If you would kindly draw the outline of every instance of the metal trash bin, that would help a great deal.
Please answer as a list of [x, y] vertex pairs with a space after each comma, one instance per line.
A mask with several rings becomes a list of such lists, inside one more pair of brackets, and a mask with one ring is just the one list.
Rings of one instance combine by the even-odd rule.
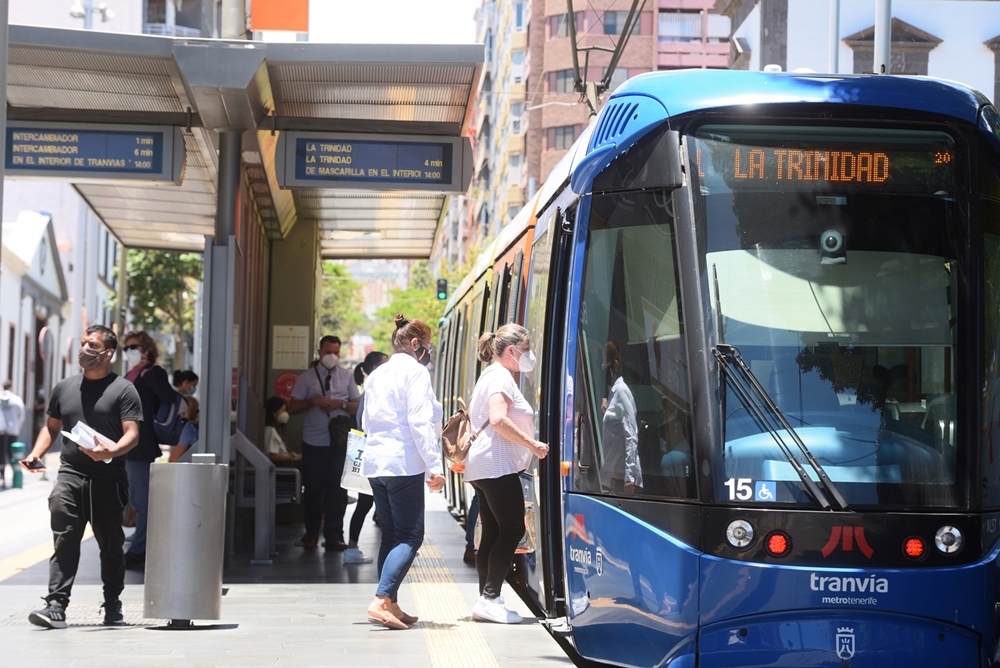
[[151, 463], [150, 477], [144, 595], [144, 617], [155, 619], [169, 619], [171, 626], [189, 626], [193, 619], [219, 619], [221, 613], [222, 579], [224, 548], [225, 504], [229, 466], [215, 463], [178, 463]]

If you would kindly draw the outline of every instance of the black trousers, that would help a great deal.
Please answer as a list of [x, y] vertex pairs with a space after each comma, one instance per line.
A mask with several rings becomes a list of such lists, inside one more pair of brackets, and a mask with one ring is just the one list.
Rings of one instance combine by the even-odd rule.
[[46, 601], [55, 601], [64, 608], [68, 605], [80, 558], [81, 544], [86, 524], [90, 523], [100, 551], [101, 574], [105, 602], [117, 601], [124, 587], [125, 568], [123, 551], [124, 535], [122, 528], [122, 512], [128, 501], [128, 482], [123, 476], [120, 480], [96, 480], [66, 471], [60, 471], [49, 498], [50, 521], [54, 542], [54, 553], [50, 560], [49, 589]]
[[492, 599], [500, 595], [503, 583], [511, 567], [516, 548], [525, 532], [524, 513], [524, 497], [518, 472], [493, 479], [483, 479], [470, 482], [479, 496], [479, 513], [482, 530], [476, 564], [480, 590], [484, 597]]
[[347, 491], [340, 486], [346, 456], [348, 435], [352, 426], [351, 418], [344, 416], [332, 418], [330, 425], [331, 446], [318, 446], [302, 443], [304, 497], [304, 521], [306, 534], [318, 536], [321, 523], [326, 541], [344, 541], [343, 521], [348, 499]]
[[11, 444], [17, 440], [17, 436], [9, 434], [0, 434], [0, 484], [4, 484], [5, 467], [9, 463], [11, 455]]

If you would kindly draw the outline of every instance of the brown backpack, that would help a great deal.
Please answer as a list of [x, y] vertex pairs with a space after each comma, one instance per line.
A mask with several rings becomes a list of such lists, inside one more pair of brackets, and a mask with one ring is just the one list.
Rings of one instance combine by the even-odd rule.
[[465, 402], [459, 397], [460, 407], [449, 419], [442, 429], [443, 452], [446, 458], [455, 463], [464, 463], [467, 457], [470, 448], [475, 440], [489, 424], [488, 418], [477, 432], [472, 432], [471, 419], [468, 414]]

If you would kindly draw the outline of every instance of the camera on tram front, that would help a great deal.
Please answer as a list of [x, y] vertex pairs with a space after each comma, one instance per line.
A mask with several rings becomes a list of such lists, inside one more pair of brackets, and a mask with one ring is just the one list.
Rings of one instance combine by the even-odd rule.
[[820, 236], [819, 243], [821, 258], [821, 264], [842, 264], [846, 263], [846, 243], [843, 234], [836, 230], [830, 229], [823, 232]]

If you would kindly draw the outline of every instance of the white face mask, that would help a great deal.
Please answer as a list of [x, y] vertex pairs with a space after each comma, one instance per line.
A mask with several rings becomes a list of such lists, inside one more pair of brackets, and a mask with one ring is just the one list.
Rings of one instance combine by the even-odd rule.
[[518, 364], [519, 370], [522, 372], [527, 373], [532, 371], [534, 367], [536, 359], [532, 351], [525, 352], [515, 349], [519, 353]]
[[320, 363], [327, 369], [331, 370], [338, 365], [339, 361], [339, 357], [335, 354], [330, 353], [321, 357]]
[[275, 417], [277, 423], [283, 425], [289, 422], [289, 413], [283, 412]]
[[125, 351], [125, 359], [128, 363], [132, 369], [142, 362], [142, 354], [140, 350], [136, 349], [133, 349]]

